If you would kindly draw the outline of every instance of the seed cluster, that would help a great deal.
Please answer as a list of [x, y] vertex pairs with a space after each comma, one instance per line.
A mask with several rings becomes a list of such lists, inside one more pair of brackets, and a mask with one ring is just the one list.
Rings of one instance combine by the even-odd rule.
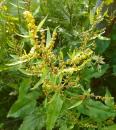
[[53, 32], [52, 36], [52, 40], [50, 42], [50, 47], [48, 48], [53, 49], [55, 43], [57, 38], [57, 32], [55, 32], [57, 31]]
[[26, 10], [30, 10], [31, 0], [22, 0], [24, 1], [24, 5]]
[[37, 26], [35, 24], [35, 20], [31, 13], [28, 11], [26, 11], [22, 14], [24, 14], [24, 17], [26, 20], [29, 32], [29, 34], [31, 41], [33, 45], [37, 45], [38, 43], [37, 29]]
[[76, 55], [71, 59], [70, 63], [73, 64], [78, 64], [82, 63], [82, 62], [90, 57], [93, 53], [93, 51], [91, 49], [87, 48], [87, 49], [80, 53]]
[[43, 29], [41, 32], [41, 44], [44, 48], [46, 42], [45, 35], [45, 31]]

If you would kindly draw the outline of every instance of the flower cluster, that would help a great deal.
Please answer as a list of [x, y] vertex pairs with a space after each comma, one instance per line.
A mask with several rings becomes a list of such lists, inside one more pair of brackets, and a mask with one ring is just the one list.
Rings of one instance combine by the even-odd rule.
[[45, 36], [45, 31], [43, 29], [41, 32], [41, 45], [44, 46], [45, 46], [46, 41]]
[[50, 42], [50, 47], [48, 47], [52, 49], [53, 48], [57, 38], [57, 32], [55, 30], [52, 35], [52, 40]]
[[24, 1], [24, 5], [26, 10], [30, 10], [30, 8], [31, 0], [22, 0]]
[[93, 53], [93, 51], [91, 49], [87, 48], [86, 50], [82, 51], [81, 52], [74, 55], [75, 56], [69, 57], [71, 58], [68, 62], [68, 63], [73, 64], [79, 64], [83, 62], [89, 58], [90, 58]]
[[24, 18], [25, 18], [28, 25], [29, 34], [31, 41], [33, 45], [37, 45], [38, 43], [37, 29], [37, 26], [35, 24], [35, 20], [31, 13], [28, 11], [26, 11], [22, 14], [24, 14]]

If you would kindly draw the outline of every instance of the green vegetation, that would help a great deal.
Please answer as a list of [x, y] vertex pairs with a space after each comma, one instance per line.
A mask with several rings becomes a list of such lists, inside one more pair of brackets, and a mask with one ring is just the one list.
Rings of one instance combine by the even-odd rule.
[[103, 11], [105, 6], [111, 6], [114, 0], [104, 0], [97, 8], [96, 3], [98, 1], [90, 0], [0, 0], [0, 130], [116, 130], [116, 90], [115, 86], [116, 82], [116, 9], [109, 13], [110, 9]]

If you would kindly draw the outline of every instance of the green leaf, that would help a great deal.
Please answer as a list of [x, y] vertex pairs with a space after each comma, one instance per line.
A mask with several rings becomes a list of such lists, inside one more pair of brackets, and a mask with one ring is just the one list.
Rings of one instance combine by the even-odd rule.
[[96, 67], [95, 71], [91, 76], [91, 77], [98, 78], [105, 74], [105, 73], [109, 67], [109, 65], [107, 64], [103, 64], [105, 65], [101, 65], [101, 67], [99, 71], [98, 71]]
[[77, 107], [83, 103], [83, 100], [79, 100], [81, 101], [77, 101], [77, 103], [76, 103], [72, 106], [67, 109], [71, 109]]
[[40, 0], [36, 0], [36, 2], [34, 1], [32, 5], [34, 7], [33, 4], [36, 4], [37, 6], [38, 7], [34, 8], [34, 11], [33, 15], [35, 16], [39, 13], [40, 9]]
[[99, 35], [98, 39], [100, 40], [109, 41], [110, 39], [106, 37], [104, 37], [100, 35]]
[[19, 89], [19, 97], [17, 98], [21, 99], [24, 98], [28, 91], [30, 87], [31, 81], [29, 77], [28, 79], [24, 79], [21, 83]]
[[99, 71], [98, 68], [94, 67], [95, 68], [89, 68], [85, 69], [82, 73], [83, 78], [88, 81], [92, 78], [98, 78], [105, 74], [105, 73], [109, 67], [109, 65], [107, 64], [103, 64], [105, 65], [101, 65], [101, 67]]
[[89, 99], [84, 102], [79, 106], [76, 108], [80, 111], [79, 112], [89, 116], [90, 118], [98, 122], [104, 121], [109, 118], [111, 117], [115, 117], [116, 115], [116, 111], [110, 107], [105, 105], [99, 101], [95, 101], [91, 99]]
[[105, 52], [105, 50], [109, 47], [110, 43], [110, 39], [102, 36], [99, 36], [97, 40], [96, 41], [96, 52], [99, 54], [103, 54], [101, 53]]
[[32, 76], [36, 74], [34, 74], [26, 71], [26, 70], [19, 68], [18, 70], [22, 73], [28, 76]]
[[37, 31], [40, 31], [41, 28], [45, 22], [47, 18], [47, 15], [39, 24], [37, 28]]
[[[48, 48], [49, 47], [51, 42], [50, 42], [52, 39], [49, 28], [47, 30], [47, 38], [46, 47]], [[59, 26], [55, 28], [53, 32], [54, 34]]]
[[50, 102], [48, 102], [48, 106], [46, 107], [47, 111], [47, 116], [46, 125], [46, 129], [48, 130], [52, 130], [54, 127], [56, 121], [60, 113], [63, 103], [63, 102], [60, 96], [60, 93], [55, 93], [52, 98]]
[[32, 100], [30, 100], [25, 98], [21, 100], [20, 99], [15, 102], [10, 109], [10, 111], [8, 113], [7, 117], [16, 117], [14, 118], [19, 117], [23, 117], [33, 112], [34, 109], [36, 105], [36, 101]]
[[[111, 95], [108, 89], [106, 89], [106, 91], [105, 98], [106, 96], [105, 100], [105, 104], [108, 106], [109, 106], [113, 108], [114, 106], [114, 99], [115, 98], [111, 97]], [[112, 98], [113, 98], [113, 99], [112, 100]]]
[[39, 87], [44, 81], [44, 79], [42, 77], [34, 86], [34, 87], [30, 89], [33, 90]]
[[24, 63], [28, 61], [27, 59], [23, 60], [21, 60], [11, 63], [5, 65], [9, 66], [13, 66], [18, 65]]
[[28, 113], [32, 113], [36, 105], [36, 100], [38, 96], [38, 92], [34, 91], [33, 91], [29, 93], [28, 92], [28, 91], [30, 87], [30, 79], [24, 79], [20, 86], [19, 91], [19, 95], [17, 101], [13, 104], [8, 113], [7, 117], [25, 117], [23, 116], [30, 114]]
[[10, 67], [3, 65], [5, 66], [0, 66], [0, 72], [4, 71], [9, 69]]
[[116, 124], [106, 127], [105, 127], [100, 130], [116, 130]]
[[46, 47], [47, 47], [51, 46], [49, 45], [51, 40], [52, 40], [51, 33], [50, 35], [50, 30], [51, 29], [47, 28], [47, 38], [46, 43]]
[[25, 117], [23, 122], [20, 127], [19, 130], [41, 130], [45, 125], [45, 119], [43, 118], [45, 118], [43, 114], [44, 113], [33, 112], [35, 113], [30, 114], [30, 115]]

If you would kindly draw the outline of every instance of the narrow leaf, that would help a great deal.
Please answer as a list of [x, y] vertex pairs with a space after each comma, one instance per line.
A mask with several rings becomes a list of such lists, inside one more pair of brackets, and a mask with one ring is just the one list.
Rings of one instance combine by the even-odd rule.
[[34, 113], [29, 115], [25, 117], [23, 122], [20, 127], [19, 130], [42, 130], [42, 126], [43, 128], [45, 124], [44, 116], [42, 112], [40, 113], [41, 112], [38, 113], [37, 111], [35, 112]]
[[44, 81], [42, 78], [34, 85], [34, 87], [30, 89], [33, 90], [39, 87]]
[[23, 99], [21, 98], [25, 97], [26, 94], [30, 87], [31, 79], [30, 81], [30, 77], [29, 79], [24, 79], [21, 83], [19, 89], [19, 97], [17, 98]]
[[39, 24], [37, 28], [37, 31], [40, 31], [41, 28], [45, 22], [47, 18], [47, 15]]
[[[48, 28], [47, 36], [48, 34], [47, 41], [46, 47], [52, 46], [51, 45], [52, 42], [50, 42], [52, 39], [52, 37], [51, 37], [49, 29]], [[54, 29], [53, 34], [54, 34], [59, 26], [58, 26]]]
[[61, 98], [59, 93], [55, 93], [51, 100], [48, 104], [47, 109], [46, 107], [47, 111], [47, 115], [46, 126], [47, 130], [52, 130], [54, 127], [56, 121], [60, 113], [63, 103], [62, 99]]
[[83, 100], [81, 100], [79, 101], [72, 106], [67, 109], [71, 109], [77, 107], [82, 104]]
[[52, 38], [50, 33], [50, 29], [48, 27], [47, 32], [47, 38], [46, 43], [46, 47], [49, 47], [50, 42]]
[[112, 96], [111, 98], [111, 95], [108, 89], [106, 89], [105, 100], [105, 104], [111, 107], [115, 106], [114, 105], [114, 100]]
[[13, 66], [21, 64], [27, 62], [27, 59], [23, 60], [21, 60], [11, 63], [5, 65], [9, 66]]

